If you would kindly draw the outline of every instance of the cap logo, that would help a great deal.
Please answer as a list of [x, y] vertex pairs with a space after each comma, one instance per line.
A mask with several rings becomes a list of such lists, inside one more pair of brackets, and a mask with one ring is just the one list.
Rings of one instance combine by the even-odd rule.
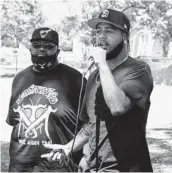
[[101, 15], [102, 18], [107, 18], [109, 14], [109, 11], [108, 10], [104, 10]]
[[41, 38], [45, 38], [50, 31], [53, 31], [50, 29], [46, 30], [40, 30], [40, 34]]

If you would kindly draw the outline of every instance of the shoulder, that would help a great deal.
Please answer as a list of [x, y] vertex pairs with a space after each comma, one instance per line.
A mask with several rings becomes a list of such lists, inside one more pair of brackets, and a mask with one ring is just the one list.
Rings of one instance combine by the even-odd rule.
[[136, 66], [145, 67], [149, 67], [149, 65], [145, 62], [141, 60], [139, 60], [135, 58], [129, 57], [127, 61], [126, 60], [126, 64], [132, 67]]
[[85, 85], [87, 81], [86, 79], [81, 72], [78, 71], [78, 70], [71, 67], [65, 64], [59, 64], [59, 68], [62, 75], [66, 77], [64, 78], [66, 78], [73, 84], [79, 86], [81, 85], [82, 81], [83, 81]]
[[21, 83], [19, 84], [23, 83], [28, 80], [28, 77], [31, 77], [31, 66], [28, 67], [17, 73], [13, 80], [13, 86], [15, 85], [19, 85], [17, 84]]
[[80, 72], [76, 69], [69, 66], [65, 64], [61, 64], [63, 63], [59, 64], [59, 66], [62, 72], [63, 71], [65, 73], [70, 74], [68, 75], [72, 75], [81, 76], [82, 75], [81, 72]]
[[129, 58], [127, 63], [125, 63], [125, 67], [124, 68], [125, 74], [123, 79], [124, 81], [127, 80], [136, 80], [136, 79], [140, 81], [141, 80], [143, 81], [152, 83], [153, 79], [150, 67], [147, 63], [130, 57], [131, 58]]
[[25, 77], [29, 75], [30, 72], [31, 74], [31, 66], [30, 66], [26, 68], [17, 73], [17, 74], [14, 79], [15, 80], [22, 78], [20, 77]]
[[129, 57], [129, 58], [126, 62], [124, 66], [127, 68], [128, 72], [147, 72], [151, 74], [151, 70], [149, 65], [145, 62], [140, 60], [138, 60], [134, 58]]

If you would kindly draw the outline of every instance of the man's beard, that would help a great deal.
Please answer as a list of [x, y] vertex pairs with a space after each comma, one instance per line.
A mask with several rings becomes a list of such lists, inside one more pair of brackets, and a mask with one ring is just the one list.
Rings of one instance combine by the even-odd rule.
[[31, 53], [31, 58], [33, 65], [38, 71], [43, 72], [50, 70], [56, 63], [57, 59], [57, 55], [56, 54], [49, 56], [40, 56], [32, 55]]
[[107, 53], [106, 60], [110, 60], [111, 59], [116, 58], [123, 49], [124, 46], [123, 39], [111, 52]]

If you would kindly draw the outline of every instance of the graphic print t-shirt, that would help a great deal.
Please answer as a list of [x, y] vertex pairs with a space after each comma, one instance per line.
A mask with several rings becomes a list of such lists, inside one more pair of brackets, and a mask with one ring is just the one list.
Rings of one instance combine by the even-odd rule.
[[31, 66], [17, 75], [13, 81], [12, 94], [9, 109], [9, 113], [7, 119], [7, 123], [14, 126], [13, 131], [11, 136], [10, 155], [16, 162], [21, 163], [28, 163], [36, 159], [40, 159], [40, 155], [44, 153], [48, 152], [43, 146], [43, 144], [50, 144], [54, 143], [59, 144], [65, 144], [70, 141], [73, 137], [76, 124], [76, 114], [81, 84], [81, 74], [77, 71], [63, 64], [59, 64], [55, 69], [48, 73], [42, 74], [33, 72]]

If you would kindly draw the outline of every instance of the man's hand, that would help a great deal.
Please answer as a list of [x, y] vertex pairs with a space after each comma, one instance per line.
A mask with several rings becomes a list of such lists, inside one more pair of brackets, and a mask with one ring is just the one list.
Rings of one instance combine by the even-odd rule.
[[98, 67], [99, 67], [105, 64], [106, 62], [106, 50], [103, 49], [99, 47], [91, 47], [89, 53], [89, 57], [93, 57], [95, 65]]
[[54, 161], [54, 160], [58, 161], [60, 165], [63, 165], [67, 160], [68, 162], [68, 158], [70, 151], [70, 149], [66, 146], [68, 145], [52, 144], [44, 144], [44, 148], [45, 147], [49, 149], [51, 149], [53, 150], [49, 153], [41, 155], [41, 158], [46, 158], [50, 161]]

